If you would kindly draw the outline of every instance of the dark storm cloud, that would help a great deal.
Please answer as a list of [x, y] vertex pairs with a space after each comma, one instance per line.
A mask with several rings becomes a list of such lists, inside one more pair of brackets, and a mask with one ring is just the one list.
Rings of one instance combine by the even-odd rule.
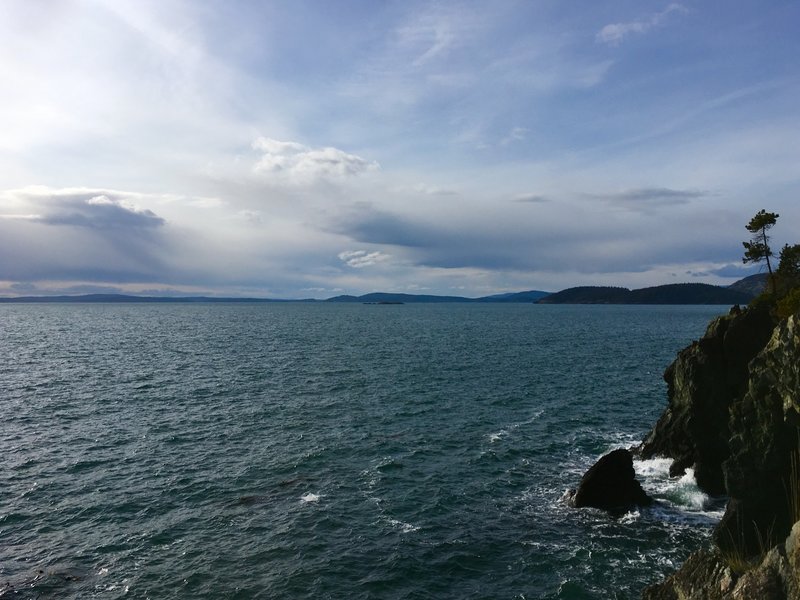
[[404, 247], [421, 248], [435, 247], [445, 243], [442, 238], [448, 234], [439, 227], [430, 225], [378, 209], [366, 204], [360, 204], [352, 211], [334, 224], [333, 229], [338, 233], [343, 233], [362, 243], [385, 244]]
[[159, 280], [167, 274], [165, 250], [169, 245], [165, 220], [152, 211], [135, 205], [136, 196], [91, 189], [55, 190], [44, 188], [30, 188], [7, 193], [7, 198], [25, 208], [25, 216], [13, 218], [0, 218], [0, 254], [5, 258], [0, 263], [0, 279], [22, 282], [32, 282], [44, 280], [119, 283]]
[[634, 212], [636, 226], [632, 227], [630, 218], [609, 221], [605, 228], [599, 229], [593, 225], [601, 217], [596, 213], [575, 209], [575, 218], [568, 222], [543, 215], [539, 218], [496, 219], [492, 213], [461, 215], [439, 221], [398, 215], [363, 203], [354, 207], [336, 226], [336, 232], [349, 236], [353, 241], [381, 246], [398, 246], [405, 249], [403, 256], [411, 263], [420, 266], [443, 268], [475, 268], [491, 270], [515, 270], [570, 271], [584, 273], [642, 272], [667, 264], [702, 262], [729, 262], [732, 252], [738, 252], [736, 244], [714, 230], [706, 236], [697, 236], [684, 216], [668, 222], [643, 213]]
[[38, 222], [49, 225], [60, 225], [80, 227], [102, 230], [146, 229], [159, 227], [165, 224], [164, 219], [147, 209], [139, 209], [126, 205], [118, 199], [104, 195], [88, 195], [84, 194], [83, 197], [58, 197], [58, 204], [53, 207], [52, 202], [47, 202], [51, 212], [36, 219]]

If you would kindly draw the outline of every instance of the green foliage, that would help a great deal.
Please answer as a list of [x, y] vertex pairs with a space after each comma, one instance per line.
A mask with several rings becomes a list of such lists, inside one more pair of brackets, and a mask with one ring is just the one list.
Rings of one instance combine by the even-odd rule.
[[754, 521], [752, 525], [758, 546], [758, 551], [754, 554], [747, 554], [744, 549], [745, 528], [739, 522], [738, 531], [738, 535], [740, 539], [736, 540], [733, 535], [729, 532], [731, 542], [730, 546], [721, 551], [722, 559], [735, 575], [741, 575], [758, 566], [775, 543], [773, 539], [773, 527], [771, 526], [763, 533]]
[[766, 243], [760, 242], [754, 239], [752, 242], [743, 242], [743, 244], [745, 251], [743, 258], [743, 263], [753, 263], [762, 261], [773, 255], [772, 251]]
[[780, 256], [780, 262], [777, 271], [782, 277], [796, 281], [800, 281], [800, 244], [789, 245], [787, 244], [781, 249]]
[[777, 315], [782, 318], [786, 318], [794, 314], [800, 310], [800, 287], [794, 287], [781, 298], [777, 301], [776, 310]]
[[757, 564], [755, 560], [745, 557], [736, 547], [733, 549], [722, 552], [722, 559], [734, 574], [741, 575], [754, 568]]
[[762, 208], [750, 221], [746, 226], [747, 230], [754, 234], [760, 234], [774, 226], [779, 215], [777, 213], [767, 212]]

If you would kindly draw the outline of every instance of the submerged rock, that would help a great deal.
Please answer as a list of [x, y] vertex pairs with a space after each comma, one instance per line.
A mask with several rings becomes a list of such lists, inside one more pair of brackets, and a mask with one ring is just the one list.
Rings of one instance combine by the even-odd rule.
[[586, 472], [581, 481], [571, 500], [572, 504], [577, 508], [582, 507], [594, 507], [609, 511], [613, 514], [622, 514], [641, 506], [649, 506], [653, 501], [645, 492], [635, 477], [631, 452], [625, 449], [617, 449], [603, 456]]

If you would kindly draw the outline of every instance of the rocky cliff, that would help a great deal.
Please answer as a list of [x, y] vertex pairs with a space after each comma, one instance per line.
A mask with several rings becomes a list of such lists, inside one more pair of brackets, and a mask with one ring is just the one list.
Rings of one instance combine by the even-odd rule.
[[687, 598], [779, 598], [800, 599], [800, 553], [797, 541], [800, 536], [800, 525], [793, 526], [800, 518], [800, 474], [798, 457], [800, 417], [800, 313], [777, 323], [765, 305], [742, 311], [736, 310], [712, 322], [703, 338], [681, 352], [665, 373], [670, 404], [639, 450], [644, 457], [659, 455], [673, 458], [672, 474], [677, 474], [694, 465], [698, 485], [710, 494], [730, 496], [726, 511], [714, 534], [715, 548], [692, 555], [677, 574], [644, 592], [645, 599]]

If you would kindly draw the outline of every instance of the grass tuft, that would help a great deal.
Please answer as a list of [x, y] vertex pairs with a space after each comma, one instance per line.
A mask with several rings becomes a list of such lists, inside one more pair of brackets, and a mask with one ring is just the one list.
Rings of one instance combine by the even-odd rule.
[[785, 486], [786, 488], [789, 513], [792, 523], [796, 523], [800, 518], [800, 437], [799, 435], [798, 448], [790, 453], [790, 466], [789, 479]]

